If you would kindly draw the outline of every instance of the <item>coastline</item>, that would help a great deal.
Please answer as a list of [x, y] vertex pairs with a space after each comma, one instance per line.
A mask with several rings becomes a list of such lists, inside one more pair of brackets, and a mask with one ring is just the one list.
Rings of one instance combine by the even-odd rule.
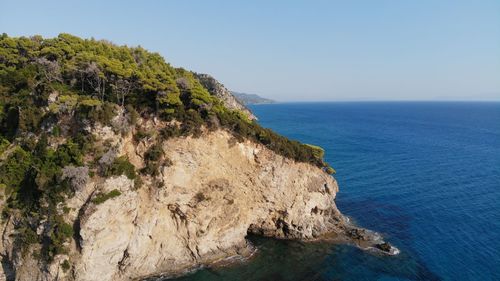
[[[395, 256], [400, 254], [400, 250], [396, 247], [384, 241], [382, 237], [379, 233], [366, 229], [358, 227], [350, 223], [349, 217], [343, 216], [346, 222], [346, 229], [345, 233], [330, 232], [311, 239], [291, 239], [259, 236], [272, 240], [278, 240], [299, 241], [303, 243], [318, 243], [325, 242], [334, 245], [349, 245], [358, 248], [371, 254], [390, 256]], [[137, 279], [139, 281], [158, 281], [179, 278], [207, 268], [216, 269], [235, 266], [239, 264], [244, 264], [251, 261], [254, 258], [258, 256], [260, 251], [258, 247], [252, 244], [250, 240], [246, 239], [246, 247], [237, 247], [230, 250], [236, 252], [236, 254], [224, 257], [215, 254], [213, 258], [209, 257], [199, 264], [195, 266], [187, 267], [174, 272], [156, 274]], [[386, 251], [379, 247], [383, 244], [387, 244], [391, 247]]]

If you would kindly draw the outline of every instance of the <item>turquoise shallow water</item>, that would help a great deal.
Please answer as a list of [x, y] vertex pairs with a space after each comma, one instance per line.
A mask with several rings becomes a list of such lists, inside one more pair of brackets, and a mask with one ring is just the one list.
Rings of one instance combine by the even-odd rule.
[[219, 269], [204, 269], [176, 280], [500, 280], [500, 103], [406, 103], [393, 102], [389, 103], [295, 103], [252, 106], [261, 124], [293, 139], [322, 146], [326, 151], [326, 160], [336, 168], [340, 191], [336, 201], [340, 210], [360, 225], [378, 231], [403, 251], [397, 257], [384, 257], [373, 255], [350, 246], [321, 243], [305, 243], [249, 237], [259, 249], [258, 255], [250, 261]]

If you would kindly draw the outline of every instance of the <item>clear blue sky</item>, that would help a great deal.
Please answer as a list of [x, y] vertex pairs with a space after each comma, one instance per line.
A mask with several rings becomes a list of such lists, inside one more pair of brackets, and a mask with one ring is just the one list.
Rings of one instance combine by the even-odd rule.
[[138, 45], [160, 53], [173, 65], [211, 74], [233, 90], [259, 94], [282, 101], [319, 100], [500, 100], [500, 1], [479, 0], [461, 1], [434, 0], [402, 1], [228, 1], [51, 1], [0, 1], [0, 31], [15, 36], [39, 34], [49, 38], [64, 32], [88, 38], [107, 39], [119, 44]]

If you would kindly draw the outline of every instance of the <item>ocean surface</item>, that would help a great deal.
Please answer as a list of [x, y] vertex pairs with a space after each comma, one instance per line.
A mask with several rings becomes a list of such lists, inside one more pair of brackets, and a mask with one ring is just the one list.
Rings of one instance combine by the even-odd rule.
[[218, 269], [203, 269], [176, 280], [267, 280], [271, 281], [308, 280], [500, 280], [500, 103], [431, 102], [395, 102], [347, 103], [291, 103], [251, 106], [261, 124], [293, 139], [321, 146], [326, 150], [326, 159], [337, 171], [336, 178], [341, 186], [336, 201], [339, 209], [359, 225], [379, 232], [402, 251], [400, 255], [392, 257], [375, 255], [347, 245], [334, 245], [326, 243], [305, 243], [250, 237], [259, 250], [257, 256], [249, 261]]

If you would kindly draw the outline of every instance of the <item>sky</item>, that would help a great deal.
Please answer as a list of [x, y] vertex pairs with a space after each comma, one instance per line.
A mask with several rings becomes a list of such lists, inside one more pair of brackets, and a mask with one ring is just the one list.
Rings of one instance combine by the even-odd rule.
[[407, 0], [299, 1], [239, 1], [235, 0], [197, 1], [105, 1], [101, 0], [69, 1], [10, 1], [0, 0], [0, 31], [12, 36], [29, 36], [37, 34], [47, 37], [54, 37], [61, 33], [69, 33], [86, 38], [106, 39], [120, 45], [141, 46], [160, 54], [174, 66], [210, 74], [234, 91], [253, 93], [280, 101], [349, 101], [372, 100], [500, 100], [500, 1], [480, 0], [425, 0], [411, 1]]

